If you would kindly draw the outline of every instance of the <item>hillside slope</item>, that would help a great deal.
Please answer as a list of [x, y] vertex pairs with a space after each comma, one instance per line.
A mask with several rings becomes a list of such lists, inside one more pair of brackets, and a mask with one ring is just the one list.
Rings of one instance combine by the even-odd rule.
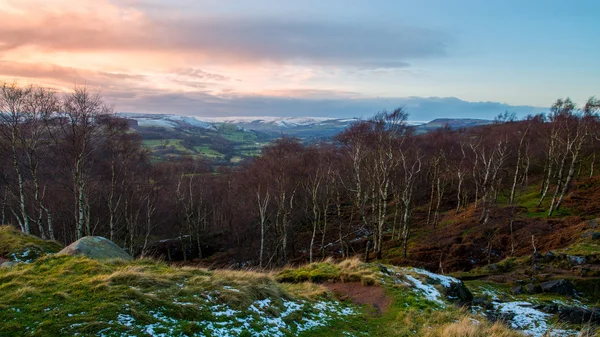
[[[86, 336], [428, 336], [528, 336], [578, 336], [583, 331], [593, 332], [586, 322], [579, 324], [565, 321], [561, 315], [565, 307], [584, 309], [592, 308], [593, 302], [578, 296], [511, 294], [505, 287], [490, 280], [468, 281], [467, 285], [455, 278], [436, 274], [420, 269], [361, 262], [355, 258], [336, 263], [331, 260], [273, 272], [257, 272], [170, 266], [147, 258], [128, 262], [117, 260], [101, 262], [82, 257], [48, 254], [34, 260], [0, 268], [0, 336], [38, 336], [61, 335]], [[12, 236], [29, 237], [4, 228], [3, 241]], [[546, 307], [557, 306], [556, 314], [548, 313]]]

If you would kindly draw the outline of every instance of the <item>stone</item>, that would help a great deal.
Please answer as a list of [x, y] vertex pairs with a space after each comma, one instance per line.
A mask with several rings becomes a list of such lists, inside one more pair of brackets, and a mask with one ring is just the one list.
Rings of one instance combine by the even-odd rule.
[[17, 264], [16, 262], [8, 261], [4, 262], [0, 265], [0, 268], [9, 268]]
[[532, 294], [541, 293], [542, 291], [541, 287], [539, 286], [537, 286], [531, 283], [528, 284], [524, 286], [524, 292], [528, 294]]
[[575, 324], [600, 324], [600, 313], [597, 311], [579, 307], [561, 307], [558, 309], [559, 317], [560, 321]]
[[544, 257], [544, 261], [546, 262], [550, 262], [556, 259], [557, 256], [552, 251], [548, 251], [545, 255]]
[[103, 237], [97, 236], [86, 236], [69, 245], [56, 254], [60, 255], [85, 256], [92, 259], [99, 260], [117, 259], [128, 260], [132, 260], [132, 257], [120, 247], [111, 241]]
[[386, 267], [380, 264], [377, 265], [380, 271], [385, 274], [389, 276], [394, 274], [395, 273]]
[[545, 282], [540, 285], [542, 292], [547, 293], [552, 293], [562, 295], [571, 296], [575, 296], [575, 289], [573, 285], [569, 281], [564, 279], [559, 279], [561, 280], [557, 280]]
[[462, 281], [457, 282], [451, 282], [449, 287], [443, 287], [442, 294], [450, 301], [460, 306], [470, 306], [473, 300], [473, 296], [472, 294]]
[[477, 306], [483, 308], [487, 310], [489, 310], [493, 309], [493, 305], [492, 302], [486, 299], [481, 297], [478, 297], [473, 299], [472, 304], [473, 306]]
[[581, 265], [586, 263], [586, 260], [584, 256], [579, 256], [569, 255], [568, 258], [570, 264], [573, 265]]
[[591, 239], [594, 240], [600, 240], [600, 232], [595, 232], [591, 234]]
[[516, 294], [514, 295], [519, 295], [523, 293], [523, 287], [519, 285], [516, 286], [511, 288], [511, 293]]
[[558, 305], [556, 304], [548, 304], [544, 306], [543, 307], [541, 310], [547, 313], [554, 314], [556, 314], [558, 311]]

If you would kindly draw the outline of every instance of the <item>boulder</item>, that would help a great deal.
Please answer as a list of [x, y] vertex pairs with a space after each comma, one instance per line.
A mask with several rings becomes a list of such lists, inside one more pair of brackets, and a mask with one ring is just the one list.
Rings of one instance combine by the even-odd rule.
[[596, 310], [591, 310], [586, 308], [576, 307], [561, 307], [558, 309], [559, 315], [559, 319], [564, 322], [575, 324], [593, 324], [597, 325], [600, 324], [600, 313]]
[[542, 288], [539, 286], [530, 283], [526, 285], [525, 284], [524, 291], [525, 293], [530, 294], [536, 294], [542, 292]]
[[600, 240], [600, 232], [595, 232], [591, 234], [591, 239], [594, 240]]
[[570, 296], [575, 296], [575, 289], [573, 285], [569, 281], [564, 279], [559, 279], [561, 280], [557, 280], [545, 282], [540, 285], [542, 292], [547, 293], [551, 293]]
[[457, 282], [452, 282], [449, 287], [443, 287], [442, 294], [451, 302], [460, 306], [470, 306], [473, 300], [473, 296], [469, 289], [465, 285], [461, 280]]
[[111, 241], [103, 237], [97, 236], [87, 236], [80, 239], [66, 247], [56, 254], [63, 255], [70, 255], [74, 256], [78, 255], [82, 255], [92, 259], [99, 260], [115, 259], [132, 260], [132, 257], [120, 247]]
[[550, 262], [554, 261], [557, 257], [552, 251], [548, 251], [545, 255], [544, 257], [544, 261], [546, 262]]

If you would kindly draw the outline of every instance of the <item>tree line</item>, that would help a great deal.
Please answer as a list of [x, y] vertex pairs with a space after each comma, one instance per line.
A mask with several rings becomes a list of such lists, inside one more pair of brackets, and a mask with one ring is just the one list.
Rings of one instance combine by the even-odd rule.
[[[165, 162], [153, 162], [139, 135], [130, 129], [127, 120], [115, 117], [98, 93], [79, 87], [68, 93], [58, 93], [42, 87], [2, 83], [0, 89], [0, 150], [2, 174], [0, 184], [0, 222], [13, 224], [24, 232], [67, 243], [87, 235], [101, 235], [125, 247], [133, 254], [143, 255], [152, 241], [168, 237], [189, 238], [199, 256], [207, 257], [206, 244], [212, 244], [238, 262], [261, 267], [281, 266], [299, 259], [313, 261], [331, 254], [342, 257], [364, 252], [367, 258], [381, 258], [390, 242], [400, 247], [403, 255], [408, 256], [411, 237], [416, 227], [439, 227], [442, 212], [472, 212], [484, 227], [499, 209], [516, 210], [522, 194], [536, 187], [538, 207], [543, 207], [550, 216], [559, 210], [575, 179], [595, 175], [596, 150], [600, 138], [598, 114], [600, 102], [592, 98], [580, 109], [570, 99], [556, 100], [549, 112], [518, 120], [509, 113], [500, 114], [492, 125], [455, 130], [446, 127], [424, 134], [417, 134], [407, 122], [408, 114], [403, 108], [380, 112], [370, 119], [356, 122], [329, 142], [305, 145], [297, 139], [284, 137], [264, 148], [261, 155], [234, 168], [214, 167], [202, 159], [188, 158]], [[516, 238], [510, 237], [513, 251]], [[512, 233], [512, 216], [508, 225]]]

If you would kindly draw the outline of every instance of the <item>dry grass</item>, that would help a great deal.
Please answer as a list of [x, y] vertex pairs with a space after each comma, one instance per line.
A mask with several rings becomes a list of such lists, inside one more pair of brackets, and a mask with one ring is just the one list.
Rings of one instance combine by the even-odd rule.
[[301, 283], [309, 281], [315, 283], [320, 283], [329, 281], [336, 282], [359, 282], [365, 285], [375, 285], [380, 283], [380, 279], [375, 274], [375, 269], [372, 265], [361, 262], [358, 258], [350, 258], [337, 263], [332, 258], [328, 258], [323, 261], [305, 265], [294, 268], [287, 268], [275, 274], [275, 279], [280, 282], [293, 283]]
[[510, 329], [499, 322], [492, 324], [486, 321], [475, 320], [469, 317], [465, 317], [457, 322], [439, 326], [436, 328], [429, 331], [424, 335], [427, 337], [508, 337], [525, 336]]

